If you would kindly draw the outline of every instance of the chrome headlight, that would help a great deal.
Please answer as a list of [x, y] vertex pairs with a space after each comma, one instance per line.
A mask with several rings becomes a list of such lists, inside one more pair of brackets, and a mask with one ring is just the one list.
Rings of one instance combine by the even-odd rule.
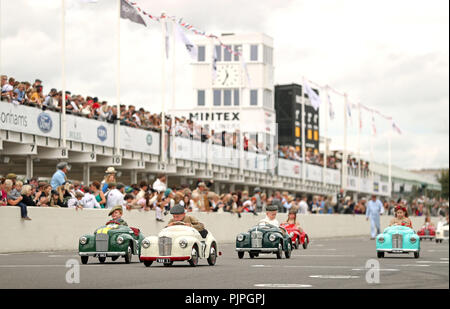
[[86, 244], [88, 240], [87, 237], [83, 236], [81, 236], [79, 241], [81, 245], [85, 245]]
[[146, 249], [150, 247], [150, 241], [146, 239], [145, 238], [142, 242], [142, 244], [141, 244], [144, 249]]
[[239, 234], [237, 237], [237, 240], [240, 242], [244, 240], [245, 236], [243, 234]]
[[269, 237], [269, 240], [273, 242], [274, 241], [276, 240], [276, 236], [273, 234], [272, 233]]
[[116, 239], [117, 244], [121, 245], [124, 241], [124, 238], [121, 236], [117, 237], [117, 241]]
[[188, 243], [185, 239], [181, 239], [179, 242], [179, 246], [184, 249], [185, 248], [187, 247]]
[[379, 243], [383, 243], [384, 241], [384, 237], [379, 237], [378, 240]]
[[291, 238], [295, 235], [294, 234], [293, 232], [290, 232], [289, 235]]
[[418, 240], [414, 237], [411, 237], [410, 240], [411, 243], [414, 243]]

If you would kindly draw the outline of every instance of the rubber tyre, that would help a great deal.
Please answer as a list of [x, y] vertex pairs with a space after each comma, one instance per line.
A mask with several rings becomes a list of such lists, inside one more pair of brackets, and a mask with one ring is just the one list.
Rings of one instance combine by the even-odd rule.
[[245, 252], [241, 251], [236, 254], [238, 254], [238, 258], [241, 259], [243, 259], [244, 255], [244, 253]]
[[143, 262], [145, 266], [146, 267], [150, 267], [152, 265], [153, 261], [145, 261]]
[[294, 246], [295, 249], [299, 249], [299, 241], [297, 236]]
[[437, 243], [439, 243], [439, 240], [437, 239], [434, 241]]
[[249, 252], [249, 255], [250, 259], [254, 259], [256, 256], [256, 254], [251, 252]]
[[377, 252], [377, 258], [384, 258], [384, 252], [378, 251]]
[[117, 256], [115, 256], [111, 258], [113, 260], [111, 261], [115, 261], [120, 257]]
[[302, 244], [303, 248], [303, 249], [307, 249], [309, 243], [309, 239], [306, 235], [304, 243]]
[[188, 261], [190, 265], [190, 266], [195, 267], [198, 265], [199, 254], [197, 246], [194, 246], [192, 250], [191, 259], [189, 260]]
[[287, 245], [288, 247], [289, 248], [285, 251], [285, 255], [286, 259], [289, 259], [291, 257], [292, 249], [292, 244], [290, 240]]
[[282, 249], [282, 243], [281, 240], [278, 246], [278, 252], [277, 250], [276, 255], [277, 259], [282, 259], [283, 250]]
[[125, 262], [126, 264], [130, 264], [130, 263], [132, 259], [132, 250], [131, 245], [129, 245], [127, 251], [126, 255], [125, 256]]
[[173, 261], [171, 261], [167, 263], [163, 263], [163, 264], [165, 267], [169, 267], [173, 265]]
[[207, 259], [207, 261], [210, 266], [214, 266], [216, 264], [217, 256], [217, 248], [215, 243], [212, 243], [211, 246], [209, 256]]
[[420, 252], [414, 252], [414, 258], [416, 258], [416, 259], [420, 257]]
[[84, 265], [88, 263], [89, 256], [81, 256], [81, 261], [83, 265], [84, 263]]
[[98, 259], [100, 263], [103, 263], [101, 264], [105, 263], [106, 259], [106, 257], [99, 257]]

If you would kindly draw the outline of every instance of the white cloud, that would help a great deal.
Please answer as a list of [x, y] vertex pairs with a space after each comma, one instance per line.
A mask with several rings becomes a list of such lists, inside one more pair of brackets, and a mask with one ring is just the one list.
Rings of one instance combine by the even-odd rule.
[[[295, 82], [300, 83], [302, 74], [321, 84], [329, 84], [341, 91], [349, 93], [350, 98], [392, 116], [403, 131], [403, 135], [393, 135], [393, 163], [401, 167], [412, 168], [448, 166], [449, 102], [449, 1], [439, 1], [400, 0], [394, 1], [383, 0], [374, 2], [351, 0], [308, 1], [304, 0], [290, 1], [225, 0], [207, 1], [196, 0], [188, 1], [137, 0], [138, 4], [148, 12], [158, 15], [164, 10], [169, 14], [181, 17], [200, 29], [217, 34], [225, 32], [263, 32], [273, 37], [275, 46], [275, 82], [279, 84]], [[2, 25], [1, 60], [2, 71], [21, 80], [43, 79], [46, 91], [51, 87], [61, 88], [60, 65], [61, 29], [60, 0], [27, 1], [23, 0], [3, 0], [0, 20]], [[116, 52], [117, 2], [100, 0], [95, 4], [83, 4], [76, 0], [66, 0], [67, 88], [77, 93], [96, 96], [116, 104]], [[121, 24], [121, 101], [157, 112], [161, 111], [161, 53], [162, 41], [159, 23], [150, 22], [150, 30], [122, 19]], [[176, 97], [178, 104], [191, 105], [193, 98], [190, 58], [180, 45], [177, 49]], [[342, 148], [342, 98], [332, 96], [337, 115], [336, 121], [330, 122], [329, 134], [333, 139], [333, 148]], [[391, 124], [378, 117], [376, 121], [379, 131], [375, 144], [374, 158], [385, 163], [387, 145], [385, 133]], [[371, 127], [370, 116], [363, 114], [365, 126], [361, 147], [367, 152]], [[356, 149], [357, 118], [349, 128], [349, 148]], [[167, 84], [166, 108], [171, 105], [171, 87]]]

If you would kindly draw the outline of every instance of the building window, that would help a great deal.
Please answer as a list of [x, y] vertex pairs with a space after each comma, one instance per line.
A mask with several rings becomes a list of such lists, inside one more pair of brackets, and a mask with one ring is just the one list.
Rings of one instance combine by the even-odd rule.
[[273, 49], [265, 45], [263, 47], [263, 59], [264, 63], [271, 65], [273, 64]]
[[205, 60], [205, 46], [198, 46], [198, 62], [204, 62]]
[[197, 100], [198, 106], [205, 106], [205, 91], [203, 90], [198, 90], [197, 93]]
[[239, 89], [234, 89], [233, 93], [234, 95], [234, 106], [239, 106], [240, 104], [240, 94]]
[[214, 90], [213, 95], [214, 96], [213, 101], [214, 106], [221, 106], [221, 90]]
[[215, 45], [215, 49], [217, 58], [217, 61], [222, 61], [222, 47], [219, 45]]
[[250, 48], [250, 60], [253, 61], [258, 61], [258, 45], [251, 45]]
[[255, 106], [259, 105], [258, 104], [258, 90], [250, 90], [250, 105]]
[[272, 99], [272, 91], [268, 90], [264, 90], [263, 106], [269, 108], [273, 108]]
[[231, 99], [232, 99], [231, 95], [232, 91], [230, 90], [224, 90], [224, 106], [231, 106]]
[[234, 50], [235, 54], [234, 57], [234, 61], [239, 61], [239, 53], [241, 53], [242, 47], [241, 45], [234, 45]]
[[227, 45], [225, 49], [224, 47], [224, 58], [223, 60], [227, 62], [230, 62], [231, 60], [231, 52], [228, 50], [232, 48], [229, 44], [228, 47]]

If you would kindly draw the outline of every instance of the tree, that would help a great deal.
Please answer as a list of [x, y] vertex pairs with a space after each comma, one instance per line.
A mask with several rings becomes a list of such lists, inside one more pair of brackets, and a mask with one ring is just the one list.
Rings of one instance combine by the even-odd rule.
[[442, 198], [448, 199], [449, 197], [449, 169], [447, 168], [448, 169], [444, 169], [441, 171], [441, 175], [438, 178], [438, 180], [442, 187], [442, 191], [441, 194]]

